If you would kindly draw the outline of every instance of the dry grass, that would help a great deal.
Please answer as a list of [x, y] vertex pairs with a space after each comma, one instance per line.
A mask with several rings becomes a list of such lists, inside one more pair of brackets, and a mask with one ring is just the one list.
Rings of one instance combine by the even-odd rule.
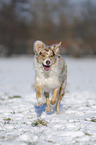
[[33, 127], [37, 127], [35, 126], [39, 127], [40, 125], [45, 126], [47, 126], [48, 122], [43, 119], [36, 119], [32, 124]]

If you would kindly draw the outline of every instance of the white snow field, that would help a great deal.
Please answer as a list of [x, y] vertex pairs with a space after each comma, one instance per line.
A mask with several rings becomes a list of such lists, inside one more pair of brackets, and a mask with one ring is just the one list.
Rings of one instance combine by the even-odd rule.
[[[96, 58], [79, 58], [79, 59], [64, 57], [68, 67], [68, 77], [66, 93], [61, 103], [60, 109], [60, 113], [58, 116], [55, 111], [55, 106], [53, 112], [48, 114], [45, 111], [46, 104], [40, 107], [37, 107], [36, 95], [34, 87], [34, 82], [35, 74], [33, 68], [33, 57], [21, 56], [23, 57], [0, 58], [0, 145], [96, 145]], [[40, 124], [36, 123], [38, 119], [44, 122]]]

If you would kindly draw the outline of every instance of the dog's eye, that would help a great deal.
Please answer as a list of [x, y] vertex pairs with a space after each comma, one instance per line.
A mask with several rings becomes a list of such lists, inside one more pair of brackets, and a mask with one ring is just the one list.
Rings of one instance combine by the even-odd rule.
[[40, 55], [42, 55], [42, 52], [40, 52]]

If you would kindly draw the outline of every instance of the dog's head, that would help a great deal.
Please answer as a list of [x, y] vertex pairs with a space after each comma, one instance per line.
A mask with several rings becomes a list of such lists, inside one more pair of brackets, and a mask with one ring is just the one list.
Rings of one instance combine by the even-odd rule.
[[50, 46], [45, 45], [42, 41], [37, 40], [37, 41], [34, 42], [34, 51], [36, 54], [36, 58], [38, 62], [38, 63], [42, 64], [43, 67], [45, 71], [49, 71], [51, 66], [55, 63], [56, 59], [56, 55], [60, 54], [59, 53], [59, 47], [61, 46], [61, 42], [57, 44], [54, 44]]

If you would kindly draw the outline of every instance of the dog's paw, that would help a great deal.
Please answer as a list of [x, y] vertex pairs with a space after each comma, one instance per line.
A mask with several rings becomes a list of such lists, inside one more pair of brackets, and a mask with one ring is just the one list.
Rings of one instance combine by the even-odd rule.
[[51, 100], [50, 103], [51, 105], [55, 105], [57, 100]]
[[46, 106], [46, 112], [48, 113], [53, 111], [52, 106], [48, 106], [47, 108]]
[[37, 106], [42, 106], [44, 103], [43, 99], [41, 98], [39, 98], [37, 104]]

